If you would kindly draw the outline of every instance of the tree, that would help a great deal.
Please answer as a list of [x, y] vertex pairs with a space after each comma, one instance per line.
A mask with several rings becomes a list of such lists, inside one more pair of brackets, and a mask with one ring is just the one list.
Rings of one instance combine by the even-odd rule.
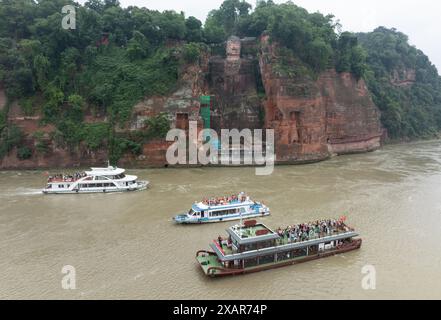
[[129, 57], [129, 59], [133, 61], [136, 60], [146, 58], [149, 52], [149, 43], [145, 36], [140, 32], [136, 30], [132, 33], [132, 37], [129, 42], [127, 48], [127, 53]]
[[183, 57], [186, 63], [193, 63], [197, 61], [199, 59], [201, 50], [199, 45], [194, 43], [190, 43], [183, 46]]
[[306, 60], [312, 67], [316, 71], [321, 71], [325, 69], [329, 66], [331, 57], [332, 57], [333, 53], [332, 47], [323, 40], [319, 38], [315, 40], [308, 44], [306, 49], [307, 51]]
[[17, 157], [21, 160], [26, 160], [31, 158], [32, 156], [32, 151], [29, 147], [25, 146], [21, 147], [17, 150]]
[[201, 42], [202, 40], [202, 25], [201, 21], [196, 18], [192, 16], [188, 17], [185, 22], [186, 29], [186, 33], [185, 37], [187, 41], [192, 42]]
[[227, 35], [226, 34], [225, 30], [220, 26], [215, 21], [211, 19], [207, 19], [207, 20], [204, 27], [204, 37], [206, 42], [209, 43], [215, 44], [216, 43], [220, 43], [226, 40]]

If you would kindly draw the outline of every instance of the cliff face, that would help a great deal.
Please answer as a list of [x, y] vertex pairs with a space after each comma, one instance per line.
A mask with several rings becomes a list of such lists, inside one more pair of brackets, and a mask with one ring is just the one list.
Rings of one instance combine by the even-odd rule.
[[[145, 129], [145, 120], [162, 112], [168, 113], [172, 128], [188, 129], [188, 121], [197, 121], [200, 129], [204, 125], [200, 113], [200, 95], [208, 95], [212, 96], [211, 115], [211, 128], [217, 131], [222, 129], [267, 128], [275, 130], [276, 155], [278, 163], [303, 163], [324, 160], [335, 154], [340, 154], [372, 151], [380, 147], [382, 131], [379, 111], [372, 101], [364, 80], [357, 81], [351, 74], [345, 73], [339, 74], [332, 70], [320, 74], [316, 80], [310, 77], [282, 74], [277, 66], [280, 59], [277, 55], [277, 47], [269, 42], [268, 37], [263, 37], [259, 40], [251, 38], [241, 39], [232, 36], [226, 44], [226, 57], [203, 54], [198, 64], [186, 66], [182, 71], [177, 90], [168, 96], [147, 98], [134, 106], [131, 121], [123, 131], [133, 131]], [[58, 148], [52, 137], [55, 128], [51, 126], [40, 127], [40, 117], [25, 117], [17, 104], [9, 109], [9, 121], [21, 127], [26, 136], [26, 144], [35, 151], [36, 142], [32, 135], [36, 131], [44, 131], [50, 150], [45, 156], [35, 152], [30, 160], [18, 161], [15, 149], [0, 161], [0, 168], [71, 167], [75, 166], [102, 165], [107, 161], [106, 151], [89, 152], [82, 146], [72, 151]], [[167, 166], [165, 155], [170, 143], [160, 140], [155, 140], [144, 144], [141, 156], [126, 155], [120, 161], [121, 166]], [[107, 120], [88, 115], [84, 121], [93, 122]], [[0, 93], [0, 100], [4, 100]]]
[[262, 128], [263, 124], [262, 114], [263, 112], [263, 105], [258, 95], [257, 84], [259, 80], [258, 60], [255, 54], [245, 55], [242, 51], [242, 46], [246, 46], [250, 50], [257, 50], [257, 41], [253, 38], [242, 40], [236, 37], [231, 37], [226, 46], [226, 58], [215, 56], [211, 57], [209, 64], [209, 72], [207, 76], [208, 84], [208, 94], [213, 98], [211, 119], [212, 124], [211, 128], [219, 132], [222, 129], [235, 128], [241, 130], [246, 128], [253, 129]]
[[275, 45], [271, 45], [267, 37], [263, 37], [261, 41], [262, 45], [262, 53], [260, 59], [261, 73], [267, 97], [265, 105], [265, 116], [266, 127], [275, 129], [276, 135], [276, 153], [278, 162], [307, 162], [323, 160], [334, 154], [340, 154], [371, 151], [380, 147], [380, 140], [382, 133], [379, 111], [372, 101], [367, 88], [363, 80], [357, 81], [351, 74], [345, 73], [339, 74], [332, 70], [320, 74], [317, 80], [304, 76], [286, 76], [274, 70], [279, 59]]

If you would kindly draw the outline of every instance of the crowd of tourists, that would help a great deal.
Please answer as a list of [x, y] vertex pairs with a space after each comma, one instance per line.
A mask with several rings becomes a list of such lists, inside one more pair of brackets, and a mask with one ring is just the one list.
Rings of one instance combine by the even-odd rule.
[[207, 199], [205, 199], [201, 202], [205, 205], [210, 206], [229, 205], [228, 204], [238, 203], [246, 201], [247, 198], [245, 194], [242, 193], [238, 195], [233, 195], [229, 197], [222, 197]]
[[291, 243], [300, 242], [306, 241], [323, 237], [330, 236], [336, 233], [347, 232], [351, 229], [345, 225], [345, 218], [343, 217], [338, 220], [321, 220], [304, 224], [300, 224], [292, 226], [288, 226], [287, 228], [279, 228], [277, 231], [278, 235], [281, 237], [282, 241], [287, 241]]
[[58, 174], [51, 176], [48, 177], [48, 182], [73, 182], [78, 180], [87, 176], [85, 172], [77, 172], [73, 174]]

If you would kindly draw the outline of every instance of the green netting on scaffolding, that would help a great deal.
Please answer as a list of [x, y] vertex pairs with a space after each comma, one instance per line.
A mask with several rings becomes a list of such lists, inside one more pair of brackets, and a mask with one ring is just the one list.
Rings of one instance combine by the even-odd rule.
[[[211, 118], [211, 97], [209, 96], [201, 96], [200, 98], [201, 106], [200, 110], [204, 125], [204, 129], [210, 129], [211, 127], [211, 122], [210, 124]], [[211, 138], [209, 134], [205, 134], [204, 139], [206, 141], [210, 140]]]
[[210, 129], [211, 127], [211, 122], [210, 124], [211, 116], [211, 110], [210, 106], [211, 98], [210, 96], [201, 96], [200, 100], [201, 102], [201, 116], [204, 122], [204, 129]]
[[201, 96], [200, 98], [200, 102], [201, 104], [210, 106], [211, 98], [211, 96]]

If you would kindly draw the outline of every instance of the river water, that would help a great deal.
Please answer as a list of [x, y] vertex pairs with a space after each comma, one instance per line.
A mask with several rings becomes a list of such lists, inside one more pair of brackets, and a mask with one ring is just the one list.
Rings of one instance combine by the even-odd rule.
[[[5, 299], [65, 299], [326, 299], [441, 298], [441, 141], [389, 146], [375, 153], [338, 157], [326, 162], [303, 166], [279, 166], [271, 176], [257, 177], [253, 168], [221, 168], [128, 170], [152, 182], [151, 189], [142, 192], [114, 194], [44, 196], [38, 192], [45, 182], [43, 171], [0, 172], [0, 298]], [[361, 235], [364, 242], [361, 250], [304, 264], [238, 277], [219, 279], [205, 278], [195, 260], [195, 253], [201, 249], [208, 249], [208, 243], [219, 236], [231, 223], [196, 226], [176, 226], [170, 220], [174, 214], [187, 211], [193, 202], [208, 196], [227, 195], [243, 190], [272, 208], [272, 216], [261, 220], [272, 228], [324, 218], [337, 218], [344, 214]], [[62, 267], [66, 265], [74, 266], [76, 271], [76, 290], [62, 290]], [[367, 265], [375, 266], [376, 290], [364, 290], [362, 286], [362, 268]]]

